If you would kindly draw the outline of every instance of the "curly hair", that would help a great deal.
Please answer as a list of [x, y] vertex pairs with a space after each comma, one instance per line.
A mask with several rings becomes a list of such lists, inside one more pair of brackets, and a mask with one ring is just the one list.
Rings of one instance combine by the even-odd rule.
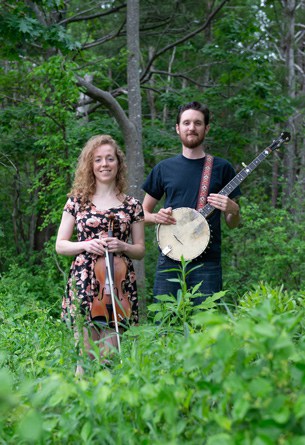
[[97, 135], [90, 138], [85, 145], [78, 159], [78, 163], [76, 169], [72, 188], [68, 196], [72, 196], [79, 197], [82, 205], [89, 201], [95, 192], [96, 190], [96, 179], [93, 170], [93, 161], [94, 151], [100, 146], [108, 144], [114, 148], [115, 154], [118, 161], [118, 169], [116, 177], [116, 181], [117, 195], [123, 194], [127, 187], [127, 170], [125, 156], [115, 140], [109, 135]]

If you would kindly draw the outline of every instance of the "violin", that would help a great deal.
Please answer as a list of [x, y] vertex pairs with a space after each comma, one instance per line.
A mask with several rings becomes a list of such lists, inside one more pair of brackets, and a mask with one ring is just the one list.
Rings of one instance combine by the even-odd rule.
[[[127, 265], [125, 259], [114, 255], [115, 254], [106, 252], [109, 262], [110, 270], [108, 271], [106, 257], [99, 257], [96, 262], [95, 267], [95, 272], [96, 278], [99, 284], [99, 295], [93, 298], [91, 313], [92, 320], [113, 327], [117, 316], [117, 321], [122, 325], [127, 325], [131, 316], [131, 305], [128, 297], [128, 293], [124, 292], [124, 285], [126, 280], [127, 270]], [[113, 237], [114, 215], [110, 213], [108, 228], [108, 237]], [[113, 299], [115, 302], [115, 308], [113, 308]], [[110, 273], [112, 277], [108, 277]], [[113, 284], [113, 289], [110, 288]], [[114, 295], [112, 295], [112, 289], [113, 291]]]

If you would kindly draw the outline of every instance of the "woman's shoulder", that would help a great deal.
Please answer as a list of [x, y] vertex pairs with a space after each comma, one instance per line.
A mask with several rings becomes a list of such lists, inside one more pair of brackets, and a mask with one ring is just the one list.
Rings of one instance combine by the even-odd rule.
[[133, 196], [129, 195], [125, 195], [124, 202], [128, 204], [129, 205], [137, 205], [141, 204], [140, 200]]
[[141, 220], [144, 219], [144, 213], [142, 204], [140, 200], [133, 196], [127, 195], [126, 195], [124, 203], [125, 203], [127, 209], [133, 214], [135, 219], [137, 220]]
[[81, 197], [76, 195], [70, 194], [66, 197], [68, 198], [65, 205], [64, 210], [69, 212], [70, 213], [75, 213], [80, 210], [81, 204]]

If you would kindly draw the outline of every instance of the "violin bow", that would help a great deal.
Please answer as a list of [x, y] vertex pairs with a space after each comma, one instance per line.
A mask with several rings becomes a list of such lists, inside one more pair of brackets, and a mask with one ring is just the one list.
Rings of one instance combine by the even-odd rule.
[[115, 302], [114, 288], [110, 264], [108, 249], [109, 248], [105, 247], [105, 251], [106, 269], [108, 277], [111, 295], [111, 300], [113, 309], [113, 313], [115, 326], [115, 330], [117, 338], [118, 346], [118, 350], [120, 354], [121, 352], [120, 339], [119, 333], [117, 316]]

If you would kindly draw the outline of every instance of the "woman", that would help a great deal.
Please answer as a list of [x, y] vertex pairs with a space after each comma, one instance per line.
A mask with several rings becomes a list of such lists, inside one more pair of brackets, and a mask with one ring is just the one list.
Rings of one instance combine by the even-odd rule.
[[[131, 259], [141, 260], [145, 254], [144, 235], [144, 215], [142, 206], [138, 200], [124, 193], [126, 185], [126, 168], [124, 156], [114, 139], [108, 135], [99, 135], [91, 138], [84, 147], [80, 155], [73, 185], [64, 209], [56, 243], [56, 252], [63, 255], [75, 257], [72, 263], [66, 290], [62, 305], [62, 317], [66, 320], [70, 320], [74, 327], [76, 339], [79, 339], [79, 333], [75, 323], [77, 315], [81, 314], [85, 320], [83, 331], [85, 350], [90, 354], [90, 339], [99, 344], [101, 357], [105, 356], [109, 349], [118, 346], [116, 333], [113, 328], [109, 328], [106, 323], [94, 323], [91, 312], [93, 303], [99, 295], [101, 284], [97, 279], [95, 267], [100, 267], [98, 259], [104, 256], [107, 248], [109, 253], [122, 258], [127, 266], [127, 273], [124, 282], [124, 294], [128, 296], [128, 301], [131, 307], [131, 323], [138, 323], [138, 300], [134, 269]], [[108, 237], [109, 220], [114, 221], [113, 236]], [[74, 227], [76, 227], [77, 241], [71, 241]], [[83, 374], [83, 368], [78, 364], [76, 374]]]

